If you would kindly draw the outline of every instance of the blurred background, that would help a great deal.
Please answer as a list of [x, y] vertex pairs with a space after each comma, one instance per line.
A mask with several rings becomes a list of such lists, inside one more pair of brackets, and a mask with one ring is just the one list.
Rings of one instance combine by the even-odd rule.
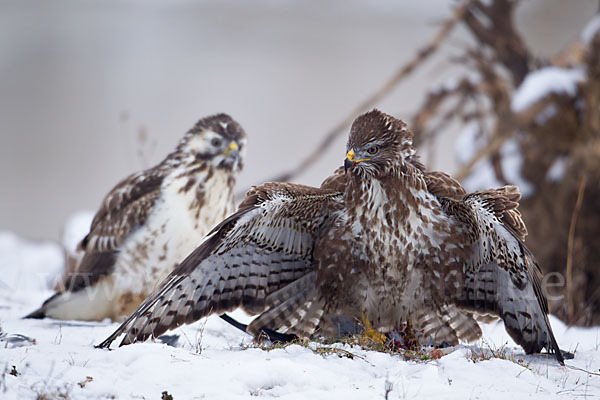
[[[246, 168], [237, 186], [242, 190], [295, 166], [300, 159], [318, 145], [318, 140], [359, 103], [381, 85], [402, 65], [415, 56], [416, 50], [431, 40], [456, 3], [445, 0], [431, 0], [426, 2], [337, 0], [324, 2], [260, 0], [250, 2], [167, 0], [105, 1], [83, 0], [1, 0], [0, 11], [0, 228], [31, 239], [59, 239], [64, 221], [77, 210], [96, 210], [105, 194], [124, 176], [159, 162], [199, 118], [217, 112], [228, 112], [246, 128], [249, 138]], [[598, 1], [523, 0], [515, 16], [518, 30], [541, 58], [555, 53], [574, 40], [596, 10]], [[453, 76], [452, 55], [460, 53], [473, 39], [459, 26], [427, 63], [376, 106], [408, 121], [420, 105], [428, 88]], [[323, 156], [294, 181], [316, 185], [342, 161], [346, 134], [342, 134]], [[433, 144], [444, 150], [425, 160], [430, 168], [455, 172], [454, 136], [445, 134]], [[419, 149], [426, 158], [427, 148]]]
[[[290, 0], [220, 1], [162, 0], [103, 1], [89, 0], [0, 0], [0, 230], [30, 240], [56, 240], [73, 249], [105, 194], [124, 176], [160, 162], [198, 118], [226, 111], [246, 128], [249, 138], [246, 166], [238, 182], [238, 192], [296, 168], [289, 180], [316, 186], [342, 162], [349, 122], [360, 113], [375, 106], [408, 122], [426, 166], [453, 174], [470, 190], [517, 183], [524, 195], [520, 208], [529, 231], [527, 242], [546, 274], [542, 283], [555, 289], [550, 295], [550, 310], [570, 324], [600, 324], [600, 47], [598, 0], [490, 0], [368, 1], [348, 0], [312, 1]], [[324, 137], [333, 130], [333, 141], [328, 148], [319, 148]], [[316, 151], [315, 160], [297, 169], [306, 156]], [[72, 235], [64, 226], [77, 226]]]

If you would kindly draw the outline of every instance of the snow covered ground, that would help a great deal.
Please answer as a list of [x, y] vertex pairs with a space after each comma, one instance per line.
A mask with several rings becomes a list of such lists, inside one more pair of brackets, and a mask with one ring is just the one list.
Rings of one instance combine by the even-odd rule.
[[[600, 328], [568, 328], [555, 318], [551, 319], [559, 344], [566, 350], [576, 351], [575, 358], [562, 367], [543, 356], [527, 356], [510, 340], [501, 323], [484, 326], [484, 340], [472, 345], [461, 345], [453, 352], [439, 359], [425, 362], [404, 361], [401, 357], [347, 346], [354, 359], [333, 354], [322, 356], [299, 344], [268, 351], [252, 346], [251, 338], [214, 317], [174, 331], [180, 337], [175, 347], [156, 342], [137, 344], [109, 351], [93, 348], [118, 326], [111, 322], [89, 323], [46, 320], [21, 320], [22, 316], [36, 308], [53, 292], [48, 288], [61, 272], [63, 256], [59, 246], [51, 243], [27, 243], [9, 233], [0, 233], [0, 395], [1, 399], [127, 399], [150, 399], [169, 398], [165, 392], [174, 399], [237, 399], [259, 397], [276, 397], [288, 399], [385, 399], [399, 399], [422, 398], [450, 399], [483, 398], [600, 398]], [[472, 355], [501, 348], [505, 345], [512, 360], [492, 358], [475, 362]]]

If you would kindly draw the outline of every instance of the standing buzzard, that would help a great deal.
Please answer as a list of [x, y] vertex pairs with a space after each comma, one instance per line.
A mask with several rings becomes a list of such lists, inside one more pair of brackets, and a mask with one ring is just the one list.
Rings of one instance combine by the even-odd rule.
[[517, 208], [520, 195], [514, 186], [466, 194], [457, 181], [440, 172], [427, 172], [415, 155], [411, 133], [403, 122], [374, 109], [358, 118], [352, 124], [344, 166], [346, 173], [332, 176], [319, 188], [283, 183], [266, 183], [249, 191], [237, 212], [218, 225], [201, 245], [183, 261], [121, 326], [99, 347], [108, 347], [120, 334], [125, 333], [122, 345], [157, 336], [184, 323], [190, 323], [212, 313], [223, 313], [240, 307], [248, 313], [258, 315], [247, 328], [254, 335], [263, 329], [278, 330], [301, 336], [310, 336], [320, 328], [327, 331], [340, 319], [369, 322], [378, 331], [400, 330], [407, 321], [436, 342], [476, 339], [481, 333], [472, 313], [493, 315], [502, 318], [511, 337], [529, 353], [538, 352], [544, 347], [555, 354], [558, 362], [563, 360], [549, 323], [547, 304], [540, 287], [539, 267], [523, 242], [526, 231]]
[[134, 311], [162, 279], [166, 277], [180, 261], [200, 244], [210, 229], [234, 211], [233, 190], [237, 174], [242, 169], [242, 153], [247, 139], [242, 127], [228, 115], [218, 114], [200, 120], [181, 140], [174, 151], [155, 167], [129, 176], [114, 187], [105, 198], [93, 220], [89, 234], [78, 244], [84, 254], [77, 268], [68, 274], [63, 289], [45, 301], [41, 307], [26, 317], [33, 318], [51, 317], [57, 319], [100, 320], [107, 318], [121, 320]]

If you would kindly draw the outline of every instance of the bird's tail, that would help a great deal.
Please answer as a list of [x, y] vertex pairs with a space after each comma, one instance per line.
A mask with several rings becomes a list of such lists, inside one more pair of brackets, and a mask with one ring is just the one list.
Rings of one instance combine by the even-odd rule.
[[467, 342], [472, 342], [480, 338], [482, 333], [480, 327], [470, 314], [462, 311], [456, 307], [451, 305], [445, 305], [436, 310], [430, 309], [421, 309], [414, 313], [412, 321], [415, 329], [421, 332], [421, 342], [430, 342], [436, 345], [444, 344], [455, 345], [460, 341]]

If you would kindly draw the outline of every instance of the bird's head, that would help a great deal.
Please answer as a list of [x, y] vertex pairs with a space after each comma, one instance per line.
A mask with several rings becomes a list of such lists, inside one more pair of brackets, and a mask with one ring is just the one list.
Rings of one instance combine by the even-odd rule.
[[218, 114], [201, 119], [184, 137], [178, 146], [178, 151], [185, 154], [195, 162], [207, 162], [216, 168], [221, 168], [236, 171], [242, 170], [243, 162], [243, 156], [245, 152], [246, 139], [246, 135], [241, 125], [234, 120], [227, 114]]
[[404, 122], [375, 109], [360, 116], [353, 122], [347, 146], [347, 153], [344, 162], [345, 173], [352, 173], [364, 177], [368, 176], [377, 177], [390, 174], [393, 170], [398, 168], [405, 162], [410, 162], [415, 152], [412, 146], [412, 134], [407, 128]]

